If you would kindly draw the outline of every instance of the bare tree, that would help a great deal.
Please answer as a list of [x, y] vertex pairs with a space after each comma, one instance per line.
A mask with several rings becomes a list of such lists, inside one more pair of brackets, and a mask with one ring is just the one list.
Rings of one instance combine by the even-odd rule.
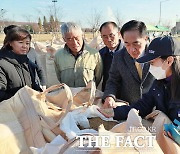
[[6, 10], [2, 8], [0, 11], [0, 20], [4, 20], [5, 14], [8, 12]]
[[33, 16], [29, 14], [26, 14], [22, 15], [26, 22], [31, 23], [36, 22], [36, 18]]
[[63, 10], [60, 6], [54, 5], [52, 5], [48, 7], [47, 10], [48, 14], [46, 15], [50, 16], [48, 17], [53, 16], [53, 18], [59, 21], [61, 21], [64, 16]]
[[116, 10], [115, 15], [115, 19], [118, 27], [121, 28], [123, 23], [123, 19], [119, 11], [120, 10]]
[[151, 20], [147, 22], [145, 22], [151, 25], [156, 26], [157, 24], [157, 22], [155, 21], [151, 21]]
[[40, 16], [38, 20], [39, 33], [43, 31], [43, 27], [42, 22]]
[[93, 37], [94, 39], [94, 35], [97, 30], [98, 30], [101, 23], [102, 17], [99, 11], [98, 13], [96, 9], [93, 9], [90, 16], [87, 20], [87, 21], [89, 25], [92, 30], [93, 33]]
[[24, 14], [26, 15], [22, 15], [25, 20], [27, 23], [27, 25], [23, 25], [23, 29], [24, 28], [33, 34], [39, 32], [38, 24], [36, 25], [34, 24], [38, 22], [35, 20], [37, 18], [29, 14]]
[[2, 25], [0, 25], [0, 32], [2, 32], [5, 26], [5, 22], [6, 18], [5, 20], [5, 14], [8, 12], [6, 10], [2, 8], [0, 11], [0, 21], [2, 21]]
[[162, 25], [163, 26], [169, 28], [169, 29], [173, 27], [172, 23], [174, 23], [172, 21], [168, 20], [167, 20], [163, 22]]

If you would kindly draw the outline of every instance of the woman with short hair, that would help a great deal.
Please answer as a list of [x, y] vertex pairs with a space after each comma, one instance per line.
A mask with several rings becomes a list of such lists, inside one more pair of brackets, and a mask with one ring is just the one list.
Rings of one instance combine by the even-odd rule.
[[5, 37], [3, 46], [0, 53], [0, 101], [2, 101], [8, 99], [14, 95], [18, 90], [26, 85], [36, 90], [41, 91], [42, 91], [40, 87], [36, 84], [35, 79], [35, 74], [36, 65], [30, 61], [27, 57], [27, 53], [29, 52], [31, 40], [31, 36], [29, 32], [19, 27], [15, 27], [8, 31]]

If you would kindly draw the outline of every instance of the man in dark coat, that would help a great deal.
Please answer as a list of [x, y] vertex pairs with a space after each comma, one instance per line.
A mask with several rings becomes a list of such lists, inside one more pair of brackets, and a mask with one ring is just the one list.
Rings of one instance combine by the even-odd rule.
[[144, 117], [151, 113], [154, 107], [158, 110], [164, 113], [173, 121], [176, 119], [180, 122], [180, 96], [179, 94], [180, 90], [179, 86], [180, 80], [180, 74], [178, 73], [180, 70], [179, 63], [180, 65], [180, 42], [178, 38], [174, 38], [167, 36], [163, 37], [159, 37], [153, 40], [150, 44], [147, 51], [146, 55], [142, 56], [136, 60], [141, 63], [145, 63], [149, 62], [150, 64], [150, 70], [149, 70], [151, 73], [156, 79], [153, 84], [149, 91], [145, 94], [143, 94], [142, 99], [140, 99], [135, 103], [129, 106], [128, 105], [120, 106], [114, 108], [114, 117], [112, 117], [116, 120], [126, 120], [129, 112], [132, 108], [134, 108], [139, 111], [139, 116]]
[[[136, 58], [140, 57], [143, 53], [144, 53], [147, 42], [146, 27], [144, 23], [139, 21], [133, 20], [132, 20], [123, 25], [123, 26], [121, 30], [121, 34], [124, 41], [124, 44], [125, 48], [115, 53], [114, 56], [109, 74], [109, 78], [107, 82], [103, 98], [105, 100], [104, 104], [104, 108], [115, 107], [116, 107], [116, 95], [118, 91], [118, 97], [123, 100], [128, 102], [131, 104], [141, 98], [142, 94], [148, 92], [148, 91], [152, 84], [154, 79], [154, 77], [148, 72], [149, 68], [149, 64], [139, 65], [137, 65]], [[117, 90], [120, 89], [120, 91]]]
[[103, 74], [102, 91], [106, 90], [105, 89], [105, 86], [109, 76], [109, 72], [111, 65], [114, 53], [119, 50], [123, 48], [123, 44], [121, 40], [120, 39], [120, 34], [119, 29], [116, 23], [114, 22], [109, 21], [102, 24], [99, 30], [101, 34], [102, 39], [104, 43], [106, 46], [99, 51], [102, 58], [103, 64]]

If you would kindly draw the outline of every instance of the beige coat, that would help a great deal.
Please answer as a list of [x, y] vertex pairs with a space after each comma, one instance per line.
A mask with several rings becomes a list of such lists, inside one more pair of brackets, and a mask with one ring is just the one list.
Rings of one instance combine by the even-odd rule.
[[89, 47], [86, 45], [84, 45], [84, 48], [82, 53], [76, 60], [75, 57], [69, 52], [69, 48], [65, 45], [65, 47], [64, 48], [59, 50], [55, 55], [54, 64], [55, 62], [55, 68], [58, 80], [61, 82], [59, 83], [64, 83], [71, 87], [85, 87], [89, 81], [93, 80], [96, 82], [96, 86], [98, 85], [101, 79], [102, 75], [102, 61], [100, 55], [98, 51]]

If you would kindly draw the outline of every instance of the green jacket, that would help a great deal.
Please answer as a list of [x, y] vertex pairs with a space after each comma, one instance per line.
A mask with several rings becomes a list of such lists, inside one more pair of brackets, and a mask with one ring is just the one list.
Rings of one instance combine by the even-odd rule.
[[65, 44], [65, 46], [64, 48], [59, 50], [55, 55], [54, 64], [55, 62], [55, 68], [58, 80], [61, 82], [59, 83], [64, 83], [71, 87], [85, 87], [89, 81], [93, 80], [96, 82], [96, 86], [98, 85], [101, 79], [102, 75], [102, 61], [100, 55], [98, 51], [89, 47], [86, 45], [84, 45], [83, 52], [79, 56], [77, 59], [70, 53], [69, 49]]

